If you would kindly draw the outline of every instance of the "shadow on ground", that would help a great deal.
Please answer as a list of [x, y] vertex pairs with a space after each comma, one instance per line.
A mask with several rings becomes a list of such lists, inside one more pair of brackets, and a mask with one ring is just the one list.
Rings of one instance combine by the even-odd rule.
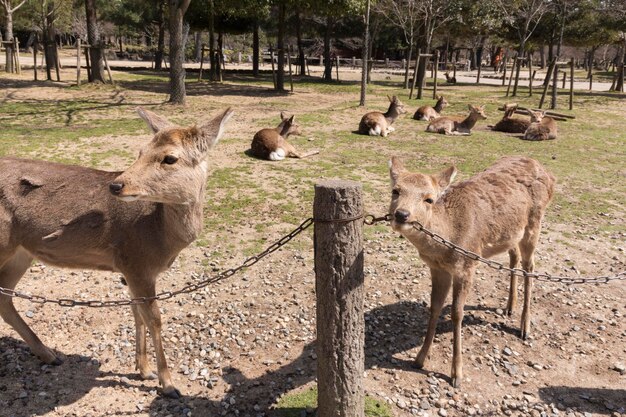
[[575, 408], [580, 411], [597, 414], [610, 415], [616, 411], [619, 415], [626, 413], [626, 389], [594, 388], [555, 386], [553, 387], [545, 387], [539, 389], [539, 395], [543, 402], [547, 404], [553, 403], [557, 404], [561, 404], [566, 407]]

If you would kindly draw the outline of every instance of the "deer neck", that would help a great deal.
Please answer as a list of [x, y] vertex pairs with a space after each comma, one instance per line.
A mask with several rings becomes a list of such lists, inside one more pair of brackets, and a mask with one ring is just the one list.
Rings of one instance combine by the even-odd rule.
[[203, 204], [205, 197], [205, 187], [204, 182], [199, 192], [196, 200], [186, 204], [176, 204], [158, 203], [162, 208], [163, 218], [164, 234], [173, 242], [175, 246], [181, 246], [184, 248], [194, 241], [202, 231], [203, 223]]
[[391, 103], [386, 113], [384, 113], [384, 116], [390, 125], [391, 124], [399, 117], [399, 113], [397, 108], [397, 104]]
[[473, 128], [479, 119], [477, 114], [471, 113], [470, 114], [470, 115], [460, 123], [460, 126], [470, 130]]
[[444, 108], [444, 107], [443, 103], [438, 101], [434, 107], [434, 109], [437, 113], [441, 113]]
[[[430, 219], [421, 224], [427, 229], [441, 236], [446, 239], [450, 239], [452, 234], [452, 220], [450, 215], [442, 202], [437, 202], [433, 207]], [[411, 236], [407, 236], [411, 242], [418, 250], [421, 256], [430, 259], [437, 258], [442, 252], [443, 247], [429, 236], [423, 232], [415, 230]]]
[[282, 138], [287, 138], [290, 134], [289, 130], [290, 128], [291, 127], [286, 124], [280, 124], [276, 129], [276, 130], [280, 136], [284, 137]]

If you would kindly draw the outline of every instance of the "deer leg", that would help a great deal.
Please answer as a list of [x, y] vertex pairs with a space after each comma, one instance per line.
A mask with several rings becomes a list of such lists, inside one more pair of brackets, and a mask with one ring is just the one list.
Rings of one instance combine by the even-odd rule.
[[[20, 335], [30, 348], [32, 352], [44, 362], [51, 365], [59, 365], [63, 362], [55, 355], [51, 349], [47, 348], [18, 313], [14, 306], [12, 297], [0, 295], [0, 315], [4, 320], [8, 324]], [[17, 284], [30, 265], [33, 258], [24, 249], [18, 249], [12, 256], [4, 262], [0, 268], [0, 286], [9, 289], [14, 289]]]
[[[520, 249], [522, 261], [522, 267], [526, 272], [534, 272], [534, 252], [540, 231], [538, 230], [530, 232], [528, 230], [522, 241], [520, 244]], [[524, 341], [530, 333], [530, 305], [532, 293], [533, 282], [531, 277], [527, 276], [524, 279], [524, 302], [521, 321], [521, 337]]]
[[[158, 378], [163, 390], [163, 395], [172, 398], [180, 398], [182, 395], [178, 389], [173, 385], [167, 363], [163, 348], [161, 335], [162, 323], [157, 301], [153, 300], [142, 304], [137, 305], [140, 315], [151, 334], [156, 357]], [[155, 278], [141, 279], [134, 280], [127, 276], [127, 281], [133, 297], [151, 297], [155, 295]], [[141, 350], [138, 346], [137, 351]]]
[[471, 286], [472, 277], [474, 271], [470, 270], [463, 275], [455, 277], [453, 285], [453, 293], [452, 318], [454, 330], [453, 337], [453, 355], [451, 375], [451, 380], [453, 387], [457, 388], [461, 386], [463, 374], [462, 367], [462, 324], [464, 313], [464, 306], [467, 295]]
[[432, 286], [430, 310], [430, 314], [427, 331], [423, 344], [416, 358], [416, 367], [421, 369], [422, 368], [427, 357], [435, 335], [437, 323], [452, 282], [450, 274], [444, 271], [436, 270], [431, 269], [431, 276]]
[[[512, 315], [514, 310], [517, 306], [518, 299], [517, 284], [517, 275], [510, 273], [510, 282], [509, 295], [507, 307], [506, 311], [508, 316]], [[518, 247], [513, 248], [508, 251], [510, 260], [509, 268], [517, 268], [519, 265], [520, 252]]]
[[294, 146], [289, 143], [285, 142], [282, 147], [285, 151], [286, 156], [294, 158], [300, 158], [302, 157], [297, 151]]
[[139, 372], [142, 379], [156, 379], [157, 377], [155, 373], [150, 368], [148, 364], [146, 342], [146, 326], [137, 305], [131, 306], [135, 321], [136, 333], [136, 368]]

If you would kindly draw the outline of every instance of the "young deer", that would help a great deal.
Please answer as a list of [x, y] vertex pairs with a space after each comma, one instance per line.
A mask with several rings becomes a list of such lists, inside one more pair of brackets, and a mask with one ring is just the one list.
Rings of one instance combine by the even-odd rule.
[[497, 131], [509, 133], [524, 133], [527, 129], [531, 123], [529, 119], [524, 119], [517, 117], [513, 116], [517, 108], [517, 103], [513, 103], [504, 105], [504, 110], [505, 112], [503, 118], [493, 126], [492, 125], [492, 130]]
[[484, 111], [484, 106], [478, 106], [468, 105], [470, 113], [462, 122], [449, 117], [442, 117], [432, 120], [427, 127], [425, 131], [430, 132], [439, 133], [449, 135], [471, 135], [471, 130], [475, 125], [477, 121], [486, 119]]
[[552, 118], [548, 116], [545, 116], [545, 112], [541, 111], [530, 111], [531, 122], [524, 134], [524, 140], [538, 141], [556, 139], [557, 137], [557, 128], [556, 121]]
[[[430, 269], [432, 285], [430, 316], [424, 342], [416, 360], [417, 368], [423, 367], [435, 335], [437, 322], [449, 290], [453, 288], [452, 317], [454, 331], [453, 336], [452, 385], [458, 387], [462, 380], [462, 362], [461, 329], [464, 306], [478, 262], [470, 260], [438, 243], [425, 234], [413, 228], [412, 222], [418, 221], [426, 228], [462, 247], [485, 257], [490, 257], [508, 250], [511, 268], [517, 267], [520, 259], [524, 271], [532, 272], [534, 268], [533, 254], [539, 237], [541, 222], [547, 206], [553, 195], [555, 179], [539, 162], [525, 157], [507, 157], [500, 160], [486, 170], [459, 184], [450, 186], [457, 172], [453, 166], [436, 175], [407, 172], [399, 159], [394, 157], [390, 162], [390, 171], [392, 190], [390, 209], [392, 230], [400, 232], [417, 248], [420, 257]], [[521, 325], [521, 337], [526, 338], [530, 330], [530, 307], [532, 280], [527, 276], [524, 283], [525, 291]], [[517, 276], [511, 275], [507, 313], [511, 314], [517, 303]]]
[[446, 82], [452, 84], [456, 84], [457, 80], [456, 81], [456, 77], [452, 76], [449, 75], [449, 72], [445, 72], [444, 74], [446, 78]]
[[441, 117], [441, 113], [448, 104], [447, 100], [443, 96], [439, 96], [435, 105], [434, 108], [430, 106], [422, 106], [417, 109], [412, 119], [418, 120], [422, 120], [429, 121]]
[[396, 96], [389, 97], [390, 105], [386, 113], [375, 111], [365, 114], [361, 119], [358, 130], [360, 134], [375, 136], [379, 135], [385, 137], [396, 129], [391, 126], [398, 117], [406, 112], [404, 105]]
[[[209, 151], [221, 137], [225, 124], [233, 113], [229, 108], [205, 124], [184, 128], [173, 125], [163, 118], [141, 108], [137, 111], [155, 134], [150, 143], [142, 149], [137, 160], [124, 172], [107, 172], [83, 167], [9, 157], [0, 159], [0, 287], [13, 289], [34, 259], [61, 267], [115, 271], [123, 274], [133, 297], [151, 297], [156, 295], [156, 276], [169, 268], [180, 251], [193, 242], [202, 229], [206, 179], [208, 175]], [[149, 368], [146, 350], [146, 328], [150, 331], [155, 349], [159, 381], [167, 397], [180, 398], [180, 391], [173, 385], [164, 354], [161, 335], [162, 322], [157, 301], [152, 301], [132, 306], [136, 329], [136, 367], [143, 379], [156, 378]], [[23, 338], [34, 354], [47, 364], [58, 365], [62, 362], [52, 350], [45, 346], [15, 310], [12, 298], [0, 294], [0, 316]]]
[[301, 154], [297, 152], [294, 146], [287, 142], [287, 138], [291, 135], [301, 135], [300, 126], [295, 123], [295, 116], [288, 117], [284, 112], [281, 112], [281, 121], [276, 128], [268, 128], [258, 131], [255, 135], [251, 144], [251, 153], [258, 158], [276, 161], [282, 160], [286, 157], [303, 158], [319, 153], [319, 151], [315, 151], [305, 154]]

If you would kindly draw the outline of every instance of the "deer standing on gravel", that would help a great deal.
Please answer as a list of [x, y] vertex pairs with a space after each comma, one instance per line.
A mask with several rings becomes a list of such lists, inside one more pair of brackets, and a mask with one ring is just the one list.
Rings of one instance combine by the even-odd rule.
[[454, 119], [446, 116], [435, 119], [430, 122], [426, 129], [427, 132], [438, 133], [448, 135], [471, 135], [471, 130], [475, 125], [477, 121], [486, 119], [486, 116], [484, 112], [484, 106], [474, 106], [470, 104], [468, 106], [470, 113], [464, 120], [460, 121]]
[[386, 113], [375, 111], [367, 113], [361, 119], [358, 130], [360, 134], [375, 136], [379, 135], [385, 137], [396, 129], [391, 126], [400, 115], [406, 113], [405, 107], [396, 96], [389, 97], [390, 105]]
[[541, 111], [529, 111], [531, 119], [531, 122], [524, 134], [524, 140], [537, 141], [556, 139], [557, 137], [557, 125], [555, 120], [551, 117], [545, 116], [545, 112]]
[[429, 121], [441, 117], [441, 113], [445, 107], [449, 104], [443, 96], [439, 96], [435, 105], [434, 108], [430, 106], [422, 106], [417, 109], [412, 119], [420, 120]]
[[[555, 179], [538, 161], [523, 157], [504, 157], [484, 171], [465, 181], [451, 186], [457, 171], [453, 166], [435, 175], [408, 172], [397, 157], [390, 160], [390, 172], [392, 188], [390, 211], [392, 228], [402, 234], [417, 248], [420, 258], [430, 267], [432, 286], [429, 322], [423, 345], [416, 359], [416, 366], [422, 369], [435, 335], [437, 322], [451, 286], [453, 291], [452, 316], [454, 331], [453, 335], [452, 386], [459, 387], [462, 380], [462, 337], [461, 330], [464, 306], [478, 262], [465, 257], [433, 240], [427, 235], [413, 227], [412, 222], [417, 222], [451, 242], [484, 257], [490, 257], [508, 250], [511, 268], [517, 268], [521, 256], [521, 267], [531, 273], [534, 269], [534, 252], [540, 234], [541, 222], [548, 204], [553, 196]], [[525, 276], [524, 289], [524, 302], [521, 320], [521, 336], [524, 340], [530, 332], [530, 304], [533, 279]], [[511, 274], [507, 314], [511, 314], [517, 303], [517, 276]]]
[[[153, 297], [156, 293], [156, 277], [169, 268], [181, 250], [194, 241], [202, 229], [206, 179], [208, 175], [209, 151], [221, 137], [226, 123], [233, 113], [229, 108], [205, 124], [184, 128], [176, 126], [151, 112], [140, 108], [138, 112], [154, 133], [153, 140], [142, 149], [137, 160], [124, 172], [110, 172], [49, 162], [12, 158], [0, 158], [0, 287], [13, 289], [34, 259], [60, 267], [106, 270], [122, 273], [133, 297]], [[167, 397], [180, 398], [180, 391], [173, 385], [164, 354], [161, 335], [162, 322], [156, 299], [142, 304], [132, 305], [136, 328], [136, 367], [144, 380], [156, 378], [149, 368], [146, 350], [146, 328], [150, 330], [155, 350], [159, 381]], [[53, 351], [44, 345], [16, 311], [12, 298], [0, 294], [0, 315], [27, 343], [34, 354], [47, 364], [60, 365], [61, 361]]]
[[502, 119], [492, 126], [492, 130], [497, 131], [509, 133], [524, 133], [530, 125], [531, 123], [530, 119], [524, 119], [517, 117], [513, 116], [518, 107], [517, 103], [512, 103], [504, 105], [504, 114]]
[[281, 121], [276, 128], [268, 128], [258, 131], [255, 135], [251, 144], [251, 153], [258, 158], [276, 161], [282, 160], [286, 157], [303, 158], [319, 153], [319, 151], [314, 151], [304, 154], [298, 153], [294, 146], [287, 142], [287, 138], [291, 135], [301, 135], [300, 126], [295, 123], [295, 114], [290, 117], [283, 112], [280, 113]]

